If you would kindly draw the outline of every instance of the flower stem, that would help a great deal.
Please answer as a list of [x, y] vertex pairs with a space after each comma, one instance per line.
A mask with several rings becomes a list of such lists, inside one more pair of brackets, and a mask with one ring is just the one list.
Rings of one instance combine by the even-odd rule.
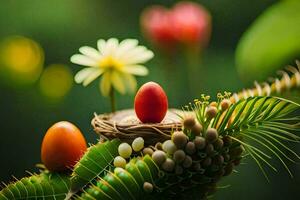
[[196, 47], [191, 46], [186, 49], [186, 58], [188, 70], [188, 81], [190, 93], [193, 96], [198, 95], [197, 92], [198, 91], [203, 89], [203, 85], [201, 76], [203, 77], [204, 74], [201, 68], [201, 60], [200, 62], [201, 51], [200, 47], [196, 46]]
[[113, 114], [116, 110], [115, 93], [114, 95], [115, 91], [114, 93], [114, 88], [111, 88], [110, 90], [110, 94], [108, 95], [110, 95], [111, 109], [111, 110]]

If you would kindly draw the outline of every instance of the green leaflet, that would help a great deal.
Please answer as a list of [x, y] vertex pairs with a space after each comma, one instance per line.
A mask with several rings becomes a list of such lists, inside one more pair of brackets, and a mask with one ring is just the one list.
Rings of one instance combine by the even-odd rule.
[[148, 155], [141, 159], [133, 159], [126, 165], [126, 169], [119, 168], [115, 168], [113, 171], [109, 171], [104, 177], [99, 179], [96, 185], [92, 185], [88, 188], [87, 188], [79, 199], [109, 199], [118, 200], [127, 199], [129, 200], [145, 198], [150, 198], [143, 190], [143, 186], [144, 182], [149, 182], [153, 184], [158, 177], [159, 173], [159, 169], [150, 157]]
[[[155, 199], [172, 199], [170, 198], [184, 199], [184, 197], [188, 197], [191, 191], [196, 189], [198, 192], [198, 198], [203, 198], [207, 193], [207, 189], [212, 186], [210, 185], [215, 183], [215, 176], [207, 177], [210, 172], [216, 175], [215, 171], [211, 171], [214, 169], [208, 169], [205, 175], [204, 171], [198, 172], [186, 169], [185, 173], [181, 175], [176, 175], [174, 172], [170, 173], [164, 172], [157, 166], [149, 155], [147, 155], [142, 158], [134, 158], [126, 165], [125, 169], [120, 168], [116, 168], [113, 170], [108, 172], [103, 178], [99, 178], [96, 184], [94, 184], [87, 188], [80, 197], [76, 199], [87, 200], [102, 200], [106, 199], [113, 200], [131, 200], [148, 199], [146, 200]], [[150, 194], [145, 193], [143, 189], [143, 185], [146, 181], [154, 185], [154, 191]]]
[[299, 132], [300, 134], [300, 120], [298, 116], [300, 111], [300, 105], [284, 99], [273, 97], [252, 97], [242, 100], [230, 106], [223, 118], [217, 118], [218, 122], [212, 124], [220, 124], [216, 127], [220, 135], [227, 135], [231, 136], [233, 140], [243, 145], [251, 157], [255, 160], [266, 177], [267, 177], [263, 164], [265, 164], [275, 171], [278, 170], [271, 164], [272, 158], [277, 158], [292, 177], [292, 174], [287, 165], [287, 161], [295, 163], [295, 161], [300, 159], [300, 156], [289, 147], [289, 143], [299, 143], [300, 139]]
[[[234, 132], [250, 126], [255, 127], [259, 126], [262, 123], [271, 123], [279, 124], [282, 129], [286, 129], [295, 131], [299, 130], [297, 129], [299, 120], [294, 120], [295, 124], [294, 125], [292, 120], [286, 122], [286, 119], [292, 119], [298, 116], [296, 112], [300, 110], [300, 105], [290, 101], [281, 98], [275, 97], [264, 97], [258, 96], [256, 97], [250, 97], [246, 99], [238, 101], [237, 103], [231, 105], [225, 114], [223, 112], [224, 117], [216, 118], [217, 121], [213, 121], [214, 127], [218, 129], [219, 134], [224, 135], [230, 134]], [[300, 137], [296, 136], [293, 134], [289, 134], [289, 136], [295, 139]]]
[[236, 54], [236, 62], [238, 71], [243, 80], [247, 81], [248, 83], [254, 81], [252, 80], [263, 81], [281, 67], [287, 63], [299, 58], [300, 52], [300, 39], [299, 35], [300, 29], [299, 23], [300, 19], [300, 0], [287, 0], [285, 1], [280, 1], [269, 8], [262, 15], [258, 17], [250, 28], [246, 32], [241, 39], [237, 47]]
[[70, 181], [68, 176], [64, 174], [53, 173], [47, 172], [43, 172], [39, 175], [35, 174], [29, 177], [24, 178], [8, 185], [0, 192], [0, 200], [26, 199], [57, 199], [55, 200], [65, 199], [66, 195], [70, 188]]
[[113, 160], [118, 154], [118, 147], [120, 143], [120, 139], [116, 139], [103, 143], [99, 143], [88, 148], [88, 150], [80, 160], [75, 166], [73, 172], [71, 176], [71, 181], [72, 185], [71, 190], [76, 191], [81, 188], [87, 184], [92, 182], [96, 178], [103, 177], [105, 170], [109, 170], [109, 166], [110, 167]]

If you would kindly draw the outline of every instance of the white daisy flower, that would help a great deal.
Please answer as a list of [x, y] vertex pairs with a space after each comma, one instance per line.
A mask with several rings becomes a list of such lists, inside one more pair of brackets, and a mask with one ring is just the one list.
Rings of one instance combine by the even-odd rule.
[[123, 94], [128, 90], [133, 91], [136, 89], [136, 80], [134, 75], [140, 76], [144, 76], [148, 74], [148, 69], [141, 64], [148, 61], [154, 56], [153, 52], [147, 49], [146, 47], [138, 45], [138, 41], [134, 39], [126, 39], [120, 42], [116, 38], [112, 38], [106, 41], [102, 39], [98, 40], [97, 45], [98, 50], [91, 47], [84, 46], [79, 49], [80, 54], [76, 54], [71, 57], [71, 62], [76, 64], [85, 66], [87, 67], [78, 72], [75, 76], [75, 83], [81, 83], [85, 86], [89, 85], [93, 81], [102, 75], [102, 79], [100, 83], [100, 88], [103, 95], [107, 97], [113, 88]]

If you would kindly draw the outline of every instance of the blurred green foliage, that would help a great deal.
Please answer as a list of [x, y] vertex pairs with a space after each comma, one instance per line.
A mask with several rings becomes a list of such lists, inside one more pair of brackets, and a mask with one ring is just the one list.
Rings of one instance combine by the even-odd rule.
[[[45, 66], [56, 63], [66, 64], [72, 67], [73, 74], [82, 68], [71, 64], [69, 60], [70, 56], [77, 52], [79, 47], [85, 45], [96, 46], [97, 39], [115, 37], [120, 39], [129, 38], [138, 38], [142, 44], [154, 49], [155, 57], [147, 65], [150, 71], [150, 76], [137, 79], [140, 85], [150, 80], [158, 82], [166, 89], [171, 107], [180, 107], [197, 97], [188, 93], [186, 89], [186, 63], [180, 54], [171, 64], [168, 72], [166, 68], [166, 59], [142, 37], [139, 25], [139, 15], [146, 6], [154, 4], [172, 5], [177, 1], [171, 0], [155, 0], [151, 1], [141, 0], [114, 1], [108, 0], [63, 0], [31, 0], [13, 1], [3, 0], [0, 6], [0, 39], [13, 35], [22, 35], [30, 38], [40, 43], [45, 52]], [[1, 118], [0, 123], [1, 129], [0, 150], [1, 162], [0, 181], [6, 181], [11, 180], [11, 175], [18, 177], [24, 176], [24, 170], [32, 170], [34, 165], [40, 161], [40, 146], [44, 133], [54, 123], [61, 120], [67, 120], [76, 124], [83, 132], [88, 141], [95, 143], [97, 137], [90, 124], [94, 112], [101, 113], [110, 111], [109, 101], [101, 96], [98, 90], [98, 83], [85, 88], [77, 84], [65, 99], [59, 103], [51, 103], [40, 96], [38, 85], [22, 90], [13, 90], [0, 84], [0, 108]], [[241, 35], [254, 20], [259, 15], [276, 0], [246, 0], [242, 1], [230, 0], [199, 0], [211, 13], [213, 17], [213, 27], [211, 43], [202, 57], [202, 72], [199, 76], [201, 90], [195, 92], [199, 94], [203, 92], [213, 96], [221, 90], [236, 91], [248, 85], [242, 85], [235, 68], [234, 51]], [[232, 184], [230, 188], [220, 190], [214, 199], [299, 199], [298, 187], [300, 183], [299, 171], [296, 175], [295, 179], [290, 180], [284, 170], [276, 176], [271, 177], [272, 182], [268, 184], [252, 161], [246, 160], [250, 164], [239, 167], [239, 173], [226, 179], [222, 185]], [[121, 99], [118, 95], [118, 109], [133, 107], [133, 96], [125, 96]], [[297, 165], [293, 171], [300, 170]], [[175, 72], [171, 75], [170, 70]]]
[[255, 21], [243, 36], [237, 47], [236, 56], [236, 61], [239, 73], [245, 82], [251, 82], [255, 79], [259, 81], [264, 81], [268, 76], [273, 75], [276, 70], [280, 69], [289, 62], [299, 59], [300, 53], [300, 0], [289, 0], [287, 1], [281, 1], [269, 8], [257, 19]]

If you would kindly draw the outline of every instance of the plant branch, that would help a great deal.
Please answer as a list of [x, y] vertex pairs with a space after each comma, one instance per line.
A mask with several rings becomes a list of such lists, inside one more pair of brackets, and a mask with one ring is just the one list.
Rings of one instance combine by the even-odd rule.
[[110, 90], [110, 95], [109, 93], [110, 99], [111, 107], [111, 111], [113, 114], [116, 110], [116, 108], [115, 95], [114, 88], [112, 87]]

